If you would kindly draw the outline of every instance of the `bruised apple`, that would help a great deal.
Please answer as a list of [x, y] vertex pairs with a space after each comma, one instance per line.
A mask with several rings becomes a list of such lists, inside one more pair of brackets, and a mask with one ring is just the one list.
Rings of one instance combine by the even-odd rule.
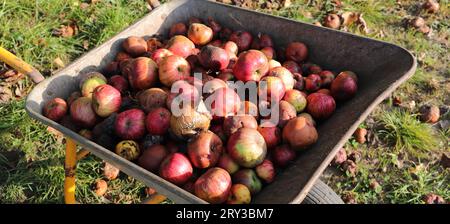
[[296, 158], [296, 152], [289, 147], [289, 146], [285, 144], [275, 147], [271, 152], [272, 159], [275, 164], [276, 165], [280, 167], [285, 167]]
[[241, 184], [233, 184], [230, 190], [229, 196], [226, 203], [229, 204], [249, 204], [251, 201], [251, 194], [249, 189], [245, 185]]
[[283, 141], [289, 144], [291, 148], [297, 151], [300, 151], [307, 148], [316, 142], [318, 138], [318, 134], [316, 129], [306, 118], [302, 117], [297, 117], [290, 120], [283, 129], [282, 135]]
[[157, 172], [161, 164], [165, 157], [167, 157], [169, 154], [168, 150], [164, 146], [159, 144], [155, 144], [145, 149], [143, 149], [142, 155], [139, 157], [137, 162], [139, 166], [140, 166], [149, 171], [153, 172]]
[[195, 193], [196, 196], [212, 204], [217, 204], [224, 203], [228, 198], [232, 184], [230, 174], [222, 168], [215, 167], [210, 169], [198, 178], [194, 185]]
[[212, 69], [214, 71], [218, 71], [223, 70], [228, 67], [229, 61], [229, 55], [226, 50], [222, 49], [223, 48], [213, 46], [211, 45], [207, 45], [201, 49], [201, 51], [198, 57], [200, 64], [204, 67], [208, 69]]
[[221, 139], [214, 133], [210, 131], [201, 132], [191, 140], [188, 144], [188, 155], [194, 167], [201, 168], [201, 169], [208, 168], [215, 166], [219, 159], [223, 151], [223, 144]]
[[128, 90], [129, 86], [128, 80], [123, 77], [124, 76], [118, 75], [114, 75], [109, 78], [108, 83], [110, 85], [116, 89], [122, 94], [126, 92]]
[[213, 38], [214, 32], [213, 34], [213, 30], [209, 27], [203, 24], [199, 23], [191, 23], [189, 27], [187, 35], [188, 37], [194, 44], [199, 45], [205, 45], [210, 42]]
[[170, 50], [163, 48], [161, 48], [154, 51], [151, 56], [151, 59], [157, 63], [159, 65], [162, 60], [163, 59], [168, 56], [173, 55], [173, 54]]
[[238, 129], [243, 128], [250, 128], [255, 129], [258, 127], [258, 123], [256, 119], [253, 116], [249, 115], [237, 115], [235, 116], [229, 116], [224, 119], [223, 126], [224, 131], [227, 136], [229, 136], [236, 132]]
[[291, 60], [296, 62], [299, 63], [303, 61], [307, 58], [308, 54], [308, 50], [305, 44], [300, 42], [292, 42], [287, 46], [285, 55], [287, 60]]
[[227, 151], [233, 160], [243, 167], [252, 168], [260, 164], [264, 159], [266, 155], [267, 151], [267, 146], [263, 137], [256, 129], [250, 128], [240, 128], [234, 133], [230, 136], [228, 142], [227, 147]]
[[134, 57], [137, 57], [143, 55], [147, 50], [147, 44], [145, 40], [143, 38], [134, 36], [129, 36], [131, 37], [126, 38], [122, 44], [123, 49], [129, 54]]
[[275, 169], [273, 164], [270, 160], [266, 159], [261, 163], [255, 169], [257, 176], [266, 183], [272, 183], [275, 177]]
[[249, 49], [253, 40], [253, 39], [252, 35], [248, 32], [244, 31], [235, 31], [230, 35], [229, 40], [234, 42], [237, 44], [239, 51], [240, 52], [245, 51]]
[[233, 183], [236, 184], [242, 184], [246, 186], [250, 191], [251, 195], [254, 195], [260, 192], [262, 188], [262, 183], [253, 169], [241, 169], [232, 176]]
[[227, 153], [223, 153], [220, 157], [216, 166], [224, 169], [231, 175], [238, 171], [240, 167], [239, 166]]
[[155, 85], [158, 80], [158, 67], [156, 63], [152, 59], [145, 57], [138, 57], [140, 58], [133, 59], [129, 66], [129, 70], [127, 75], [130, 84], [132, 88], [136, 90], [140, 90], [147, 89]]
[[163, 107], [165, 107], [167, 98], [168, 96], [167, 92], [160, 88], [150, 88], [139, 93], [137, 96], [138, 101], [141, 107], [143, 108], [145, 112], [149, 112], [153, 109]]
[[172, 37], [176, 35], [186, 35], [187, 31], [187, 28], [185, 24], [180, 22], [181, 23], [176, 23], [172, 25], [169, 31], [169, 37]]

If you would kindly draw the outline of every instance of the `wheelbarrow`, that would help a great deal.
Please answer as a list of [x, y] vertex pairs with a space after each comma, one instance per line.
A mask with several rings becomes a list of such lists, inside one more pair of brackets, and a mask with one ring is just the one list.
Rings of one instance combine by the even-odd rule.
[[285, 46], [292, 41], [300, 41], [307, 44], [309, 49], [309, 59], [333, 71], [351, 70], [358, 74], [358, 93], [353, 99], [338, 106], [332, 117], [318, 125], [319, 138], [316, 144], [300, 154], [292, 164], [277, 176], [274, 182], [268, 185], [257, 195], [253, 198], [252, 203], [299, 203], [303, 202], [314, 203], [328, 202], [335, 203], [342, 203], [339, 197], [328, 187], [318, 179], [338, 151], [375, 107], [391, 94], [398, 86], [415, 73], [416, 61], [413, 55], [403, 48], [392, 44], [326, 28], [210, 1], [194, 0], [173, 0], [156, 8], [143, 18], [100, 46], [92, 50], [49, 78], [36, 85], [26, 99], [26, 110], [30, 116], [54, 128], [64, 134], [67, 140], [66, 155], [65, 203], [74, 203], [76, 154], [76, 144], [81, 145], [93, 154], [110, 163], [129, 175], [156, 189], [159, 194], [149, 202], [159, 202], [167, 197], [177, 203], [206, 203], [206, 202], [173, 184], [123, 158], [61, 125], [41, 115], [43, 105], [49, 100], [56, 97], [67, 98], [75, 89], [79, 80], [79, 74], [92, 71], [101, 71], [121, 49], [121, 41], [128, 36], [143, 36], [147, 38], [154, 35], [166, 35], [171, 25], [177, 22], [186, 21], [191, 17], [207, 18], [212, 17], [225, 26], [235, 30], [247, 30], [254, 34], [261, 33], [269, 34], [278, 46]]

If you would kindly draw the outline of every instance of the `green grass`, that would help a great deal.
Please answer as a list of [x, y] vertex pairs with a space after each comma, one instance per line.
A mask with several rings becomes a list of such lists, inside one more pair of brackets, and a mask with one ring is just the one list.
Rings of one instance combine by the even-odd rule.
[[406, 150], [415, 156], [424, 157], [426, 153], [435, 149], [438, 143], [434, 131], [429, 125], [418, 121], [417, 116], [400, 110], [394, 109], [396, 110], [384, 112], [380, 117], [380, 123], [383, 129], [379, 131], [379, 135], [388, 142], [393, 144], [394, 149], [398, 152]]
[[[291, 7], [278, 10], [260, 8], [256, 10], [311, 23], [321, 21], [330, 12], [341, 14], [347, 11], [362, 13], [371, 32], [366, 34], [353, 24], [347, 31], [400, 45], [413, 52], [418, 61], [418, 69], [414, 76], [394, 92], [394, 96], [399, 96], [404, 104], [415, 100], [416, 108], [409, 111], [392, 108], [392, 100], [387, 100], [360, 126], [368, 129], [371, 136], [368, 143], [359, 144], [352, 137], [345, 146], [348, 152], [356, 151], [362, 155], [362, 160], [357, 162], [358, 170], [355, 176], [347, 175], [338, 168], [332, 167], [325, 172], [337, 171], [330, 175], [324, 175], [323, 179], [340, 195], [353, 194], [358, 203], [422, 203], [422, 197], [429, 193], [436, 193], [450, 201], [450, 173], [439, 165], [440, 152], [450, 151], [450, 130], [436, 130], [429, 125], [418, 122], [415, 116], [418, 107], [424, 104], [450, 105], [448, 82], [450, 76], [448, 50], [448, 40], [450, 33], [448, 18], [449, 0], [440, 0], [441, 12], [433, 16], [417, 10], [420, 1], [372, 0], [342, 0], [344, 6], [340, 9], [330, 0], [294, 0]], [[147, 11], [144, 0], [103, 0], [84, 9], [79, 6], [89, 0], [40, 0], [36, 1], [22, 0], [0, 0], [0, 45], [12, 51], [48, 76], [59, 68], [53, 63], [57, 57], [67, 64], [94, 47], [99, 45], [144, 15]], [[24, 109], [24, 101], [19, 99], [0, 106], [0, 203], [63, 203], [64, 159], [64, 140], [48, 132], [47, 127], [28, 117]], [[102, 161], [92, 155], [78, 162], [76, 198], [80, 203], [137, 203], [145, 197], [143, 184], [123, 174], [118, 179], [108, 182], [108, 193], [103, 197], [96, 197], [91, 189], [91, 184], [102, 176]], [[433, 30], [433, 35], [427, 36], [404, 26], [405, 20], [418, 15], [424, 17]], [[60, 26], [76, 22], [78, 33], [69, 38], [55, 36], [51, 33]], [[381, 186], [371, 190], [370, 184], [375, 179]], [[440, 119], [450, 119], [448, 115]]]

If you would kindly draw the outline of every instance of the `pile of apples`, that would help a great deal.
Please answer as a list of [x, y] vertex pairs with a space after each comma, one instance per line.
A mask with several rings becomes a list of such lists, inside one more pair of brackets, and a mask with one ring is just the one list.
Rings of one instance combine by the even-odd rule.
[[[266, 185], [274, 181], [276, 174], [296, 158], [296, 154], [308, 148], [319, 139], [315, 124], [328, 118], [335, 112], [336, 103], [348, 100], [356, 94], [358, 81], [355, 73], [346, 71], [336, 74], [308, 61], [308, 47], [302, 42], [292, 42], [284, 48], [276, 48], [272, 38], [266, 34], [254, 35], [245, 31], [233, 31], [209, 17], [204, 23], [198, 18], [191, 18], [188, 23], [177, 23], [171, 27], [167, 38], [153, 38], [129, 37], [122, 42], [122, 49], [113, 62], [109, 63], [103, 71], [80, 74], [79, 91], [75, 91], [66, 99], [56, 98], [47, 102], [43, 109], [44, 116], [115, 152], [119, 155], [210, 203], [250, 203], [252, 198]], [[273, 100], [254, 103], [241, 96], [230, 86], [229, 81], [256, 82], [258, 97], [269, 96]], [[276, 107], [280, 110], [275, 123], [263, 122], [266, 117], [258, 113], [262, 106]], [[180, 106], [180, 99], [188, 99], [195, 103], [182, 107], [181, 114], [174, 114], [173, 105]], [[204, 107], [207, 97], [211, 102], [209, 107]], [[201, 79], [195, 78], [194, 73], [201, 74]]]

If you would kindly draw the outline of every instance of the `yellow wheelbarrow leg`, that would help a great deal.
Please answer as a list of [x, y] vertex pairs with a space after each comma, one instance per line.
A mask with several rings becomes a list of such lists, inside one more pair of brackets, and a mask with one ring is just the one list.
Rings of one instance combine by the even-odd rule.
[[29, 76], [35, 83], [38, 83], [44, 80], [44, 78], [41, 73], [31, 66], [5, 49], [1, 47], [0, 48], [0, 61], [4, 62], [15, 69], [21, 73], [22, 73]]
[[163, 195], [156, 193], [152, 195], [151, 196], [144, 200], [143, 200], [141, 204], [159, 204], [166, 200], [167, 198]]
[[64, 193], [65, 203], [68, 204], [76, 204], [75, 195], [75, 191], [76, 187], [75, 182], [75, 176], [76, 164], [77, 160], [76, 145], [75, 141], [69, 138], [66, 138], [66, 149], [65, 166], [64, 164], [65, 172]]

